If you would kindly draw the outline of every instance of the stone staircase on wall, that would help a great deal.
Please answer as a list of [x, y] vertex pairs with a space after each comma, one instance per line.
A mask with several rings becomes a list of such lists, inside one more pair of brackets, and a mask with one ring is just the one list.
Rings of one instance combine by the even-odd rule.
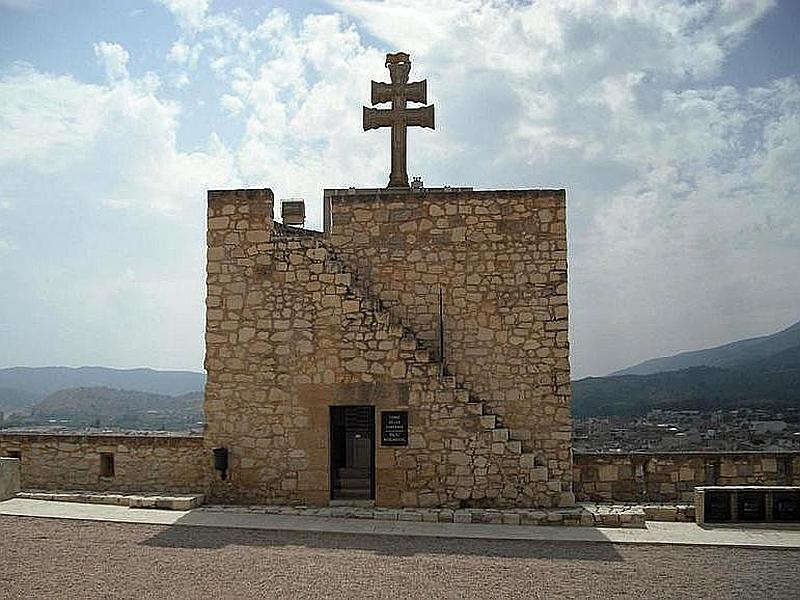
[[[413, 331], [390, 312], [376, 295], [371, 293], [367, 284], [353, 269], [337, 256], [335, 251], [327, 245], [320, 234], [316, 238], [317, 246], [327, 253], [325, 260], [327, 272], [344, 275], [344, 280], [347, 291], [344, 298], [358, 302], [362, 312], [367, 311], [373, 314], [376, 323], [388, 327], [390, 333], [400, 337], [401, 356], [410, 366], [409, 377], [425, 378], [437, 382], [436, 391], [464, 407], [463, 416], [475, 415], [483, 429], [491, 432], [492, 454], [509, 455], [518, 455], [521, 469], [529, 471], [531, 481], [548, 481], [547, 467], [539, 462], [535, 454], [523, 451], [523, 441], [511, 437], [510, 428], [504, 427], [499, 416], [491, 412], [491, 408], [477, 397], [452, 374], [447, 374], [442, 363], [436, 360], [423, 341], [418, 338]], [[280, 226], [278, 235], [294, 236], [293, 228]], [[308, 239], [308, 231], [299, 234]]]

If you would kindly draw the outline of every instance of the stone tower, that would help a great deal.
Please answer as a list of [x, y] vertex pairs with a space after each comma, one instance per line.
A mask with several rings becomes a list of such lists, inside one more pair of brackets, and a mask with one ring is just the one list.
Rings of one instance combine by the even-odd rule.
[[475, 191], [469, 188], [325, 190], [325, 232], [287, 227], [271, 220], [273, 197], [269, 190], [209, 191], [208, 246], [206, 445], [228, 448], [231, 464], [225, 480], [215, 472], [209, 490], [215, 501], [325, 505], [338, 500], [372, 502], [380, 506], [446, 506], [536, 507], [571, 505], [570, 412], [565, 201], [564, 190]]
[[274, 223], [271, 190], [209, 191], [208, 246], [206, 444], [231, 461], [209, 480], [211, 496], [216, 500], [323, 505], [333, 502], [368, 502], [381, 506], [504, 507], [564, 506], [572, 504], [565, 190], [507, 190], [475, 191], [470, 188], [425, 189], [419, 180], [409, 187], [406, 165], [406, 127], [434, 127], [434, 106], [408, 108], [406, 102], [427, 102], [427, 81], [409, 82], [410, 56], [402, 52], [386, 55], [392, 83], [372, 82], [372, 104], [392, 103], [389, 109], [363, 108], [363, 129], [391, 129], [391, 173], [387, 189], [325, 190], [323, 233]]

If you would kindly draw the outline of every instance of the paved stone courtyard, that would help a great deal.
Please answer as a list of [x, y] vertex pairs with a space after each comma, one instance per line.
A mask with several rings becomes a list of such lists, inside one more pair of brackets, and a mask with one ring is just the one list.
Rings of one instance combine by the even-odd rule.
[[676, 598], [796, 598], [800, 551], [733, 548], [630, 545], [395, 537], [139, 525], [2, 516], [0, 520], [0, 587], [3, 598], [228, 598], [251, 597], [310, 598]]

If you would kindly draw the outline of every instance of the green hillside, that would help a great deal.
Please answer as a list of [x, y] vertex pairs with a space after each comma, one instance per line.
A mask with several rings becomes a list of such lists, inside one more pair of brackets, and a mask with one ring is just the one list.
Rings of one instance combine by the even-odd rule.
[[800, 407], [800, 345], [729, 368], [704, 366], [644, 375], [620, 375], [597, 378], [588, 378], [573, 382], [573, 413], [577, 416], [629, 416], [642, 415], [654, 408], [680, 410], [710, 410], [743, 407], [777, 408], [784, 407]]
[[11, 416], [5, 426], [18, 427], [45, 425], [55, 425], [72, 428], [81, 428], [89, 426], [112, 427], [131, 429], [189, 430], [199, 428], [203, 421], [203, 392], [197, 392], [176, 396], [149, 393], [103, 387], [89, 387], [61, 390], [49, 395], [31, 407], [29, 415]]

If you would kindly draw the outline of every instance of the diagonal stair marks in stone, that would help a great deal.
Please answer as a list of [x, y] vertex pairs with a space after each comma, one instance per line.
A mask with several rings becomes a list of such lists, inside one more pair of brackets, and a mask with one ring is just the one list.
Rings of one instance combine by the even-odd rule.
[[[505, 454], [518, 455], [521, 468], [530, 471], [532, 480], [543, 481], [547, 479], [547, 467], [538, 463], [534, 453], [523, 452], [522, 441], [512, 437], [508, 428], [503, 427], [499, 416], [491, 413], [486, 404], [475, 397], [467, 387], [459, 383], [456, 376], [443, 373], [442, 364], [431, 357], [431, 352], [412, 330], [398, 319], [385, 307], [378, 297], [371, 293], [365, 280], [339, 258], [334, 251], [319, 237], [315, 236], [318, 248], [326, 252], [325, 263], [328, 271], [342, 276], [337, 278], [337, 283], [342, 283], [347, 289], [346, 299], [358, 302], [361, 309], [365, 308], [372, 313], [377, 324], [388, 327], [391, 332], [401, 337], [401, 358], [411, 365], [411, 376], [429, 378], [438, 380], [438, 389], [450, 395], [465, 407], [465, 414], [478, 417], [481, 427], [492, 433], [492, 450], [494, 454]], [[283, 227], [277, 235], [291, 237], [294, 233]]]

